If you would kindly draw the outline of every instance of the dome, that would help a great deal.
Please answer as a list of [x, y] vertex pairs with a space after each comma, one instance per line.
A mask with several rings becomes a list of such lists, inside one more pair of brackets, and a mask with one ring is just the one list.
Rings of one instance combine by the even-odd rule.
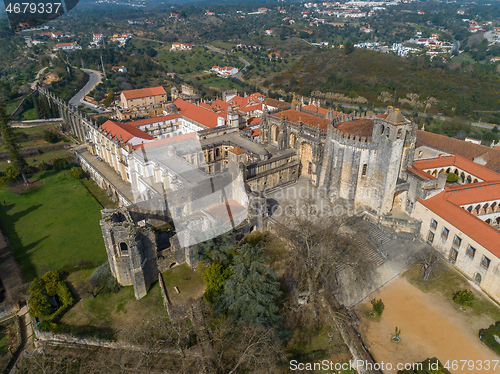
[[268, 150], [264, 148], [259, 151], [259, 155], [261, 160], [266, 160], [270, 158], [270, 154]]

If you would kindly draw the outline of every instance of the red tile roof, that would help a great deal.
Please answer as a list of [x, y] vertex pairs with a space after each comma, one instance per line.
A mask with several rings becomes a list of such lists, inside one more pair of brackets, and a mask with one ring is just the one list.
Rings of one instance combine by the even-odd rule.
[[71, 42], [67, 43], [59, 43], [54, 46], [56, 47], [63, 47], [72, 46], [76, 44], [75, 42]]
[[413, 163], [413, 168], [423, 171], [424, 169], [445, 168], [454, 166], [466, 171], [476, 177], [486, 181], [500, 181], [500, 174], [491, 170], [486, 167], [476, 163], [458, 155], [454, 155], [450, 156], [441, 156], [437, 158], [417, 160]]
[[181, 99], [174, 100], [174, 104], [178, 109], [179, 114], [196, 122], [210, 128], [215, 128], [218, 124], [218, 118], [222, 116], [225, 120], [228, 114], [225, 112], [216, 113], [212, 111], [188, 102]]
[[251, 131], [251, 135], [252, 139], [254, 137], [256, 137], [260, 135], [260, 128], [258, 128]]
[[205, 211], [222, 222], [226, 222], [232, 219], [245, 211], [245, 207], [244, 207], [235, 200], [231, 199], [231, 200], [213, 206], [205, 209]]
[[[496, 229], [452, 202], [448, 199], [452, 191], [446, 190], [427, 200], [418, 199], [417, 201], [437, 215], [445, 220], [491, 252], [496, 256], [500, 258], [500, 232]], [[473, 189], [476, 184], [467, 184]], [[498, 197], [500, 200], [500, 193]]]
[[135, 149], [145, 149], [154, 147], [167, 144], [176, 142], [196, 137], [196, 132], [192, 132], [190, 133], [184, 134], [172, 137], [161, 139], [157, 139], [157, 140], [142, 144], [136, 146]]
[[317, 106], [313, 104], [310, 104], [306, 106], [303, 106], [303, 110], [304, 109], [320, 113], [321, 114], [326, 115], [328, 111], [328, 109], [321, 107], [317, 107]]
[[339, 130], [342, 132], [353, 135], [357, 135], [361, 137], [371, 137], [373, 133], [374, 120], [370, 119], [360, 118], [361, 119], [356, 119], [349, 121], [343, 122], [335, 126]]
[[247, 125], [249, 126], [254, 125], [258, 123], [262, 122], [262, 117], [254, 117], [252, 118], [247, 121]]
[[153, 96], [162, 95], [166, 95], [166, 91], [165, 90], [162, 86], [157, 86], [159, 87], [156, 87], [140, 89], [124, 91], [122, 92], [124, 96], [127, 100], [146, 97]]
[[261, 103], [259, 104], [257, 104], [250, 106], [238, 109], [241, 112], [247, 112], [251, 111], [258, 110], [262, 111], [263, 109], [263, 104]]
[[136, 127], [137, 127], [153, 123], [172, 120], [172, 119], [181, 118], [179, 115], [175, 114], [171, 114], [171, 115], [156, 117], [145, 119], [133, 121], [125, 123], [125, 124], [132, 125]]
[[435, 134], [420, 130], [418, 130], [416, 147], [425, 146], [453, 154], [459, 155], [471, 161], [475, 158], [479, 157], [487, 153], [488, 157], [487, 163], [485, 165], [487, 168], [496, 172], [500, 173], [500, 149], [485, 146], [463, 141], [458, 139], [451, 138], [443, 135]]
[[237, 146], [237, 147], [231, 149], [227, 152], [230, 152], [234, 154], [239, 155], [246, 153], [247, 153], [246, 151]]
[[275, 99], [267, 98], [266, 101], [266, 105], [274, 107], [280, 109], [287, 109], [291, 107], [291, 104], [287, 102], [281, 101]]
[[119, 123], [109, 120], [101, 125], [101, 129], [105, 131], [112, 139], [118, 141], [123, 140], [124, 143], [126, 143], [135, 137], [148, 140], [154, 140], [155, 138], [145, 132], [130, 124], [123, 123]]
[[284, 111], [273, 114], [272, 115], [279, 118], [282, 114], [288, 121], [297, 123], [301, 120], [305, 124], [311, 127], [316, 127], [319, 125], [322, 131], [327, 131], [327, 126], [330, 122], [330, 120], [317, 116], [303, 112], [298, 111], [293, 109], [289, 109]]
[[454, 186], [447, 189], [446, 199], [452, 203], [459, 206], [478, 203], [500, 199], [500, 180], [492, 182], [484, 182]]

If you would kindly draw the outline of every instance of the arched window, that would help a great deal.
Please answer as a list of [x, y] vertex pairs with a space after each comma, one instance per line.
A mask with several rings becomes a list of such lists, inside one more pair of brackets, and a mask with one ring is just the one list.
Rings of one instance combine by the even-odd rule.
[[216, 148], [215, 153], [216, 157], [219, 157], [220, 156], [220, 152], [219, 148]]
[[485, 223], [490, 224], [491, 224], [491, 219], [487, 219], [485, 222]]
[[277, 142], [278, 140], [278, 132], [276, 124], [271, 127], [271, 139], [273, 142]]
[[386, 137], [389, 138], [390, 134], [390, 129], [391, 128], [387, 127], [386, 132]]
[[400, 138], [402, 134], [402, 129], [399, 129], [397, 133], [397, 139], [401, 139]]
[[449, 168], [447, 168], [446, 172], [447, 174], [450, 173], [451, 169]]
[[384, 134], [385, 127], [382, 125], [381, 128], [381, 132], [380, 133], [381, 135]]
[[128, 251], [128, 247], [126, 243], [125, 242], [121, 242], [120, 245], [120, 249], [123, 253], [124, 252]]
[[467, 184], [471, 183], [472, 179], [470, 175], [469, 175], [466, 180], [466, 183], [469, 183]]
[[367, 174], [367, 164], [364, 164], [362, 168], [362, 176], [366, 176]]
[[472, 183], [478, 183], [478, 179], [475, 178]]
[[289, 137], [289, 144], [290, 148], [295, 149], [296, 137], [296, 135], [292, 132]]

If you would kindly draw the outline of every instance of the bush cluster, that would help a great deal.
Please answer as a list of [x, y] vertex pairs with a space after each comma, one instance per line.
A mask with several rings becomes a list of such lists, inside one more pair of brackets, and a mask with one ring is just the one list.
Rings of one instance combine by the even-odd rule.
[[44, 140], [50, 143], [56, 143], [59, 141], [59, 137], [57, 133], [52, 131], [46, 131], [44, 134]]
[[372, 299], [371, 302], [373, 309], [373, 311], [376, 315], [381, 316], [384, 310], [385, 306], [381, 299], [377, 300], [376, 299]]
[[[28, 290], [29, 298], [30, 315], [35, 317], [50, 316], [45, 319], [49, 322], [53, 322], [62, 316], [69, 307], [74, 304], [75, 300], [68, 287], [64, 281], [60, 280], [60, 274], [56, 271], [49, 271], [43, 275], [41, 279], [35, 279], [30, 286]], [[52, 315], [53, 307], [50, 301], [49, 297], [57, 296], [61, 305]]]
[[463, 291], [459, 291], [454, 295], [453, 300], [458, 304], [464, 306], [472, 306], [475, 300], [475, 296], [473, 294], [471, 290], [461, 290]]
[[62, 158], [57, 158], [53, 160], [53, 165], [56, 170], [64, 170], [69, 168], [70, 164], [67, 158], [64, 158], [60, 157]]
[[70, 177], [71, 177], [78, 180], [85, 178], [86, 175], [84, 170], [80, 167], [74, 166], [76, 167], [72, 167], [69, 173]]

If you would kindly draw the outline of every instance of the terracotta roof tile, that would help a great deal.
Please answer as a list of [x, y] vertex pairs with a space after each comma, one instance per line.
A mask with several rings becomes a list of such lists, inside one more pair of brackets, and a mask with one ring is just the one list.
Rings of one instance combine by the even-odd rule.
[[196, 137], [196, 132], [192, 132], [190, 133], [184, 134], [172, 137], [162, 139], [158, 139], [147, 143], [141, 144], [136, 146], [135, 149], [145, 149], [154, 147], [167, 144], [184, 140]]
[[451, 138], [443, 135], [435, 134], [420, 130], [417, 131], [417, 142], [416, 147], [425, 146], [453, 154], [459, 155], [469, 160], [473, 161], [474, 158], [482, 156], [487, 153], [488, 155], [488, 159], [485, 166], [489, 169], [494, 171], [500, 173], [500, 149], [485, 146], [463, 141], [458, 139]]
[[317, 127], [319, 124], [321, 131], [327, 131], [327, 126], [331, 121], [324, 118], [307, 113], [298, 111], [296, 110], [290, 109], [279, 113], [271, 114], [275, 117], [281, 117], [282, 114], [288, 121], [297, 123], [301, 120], [305, 124], [311, 127]]
[[237, 147], [231, 149], [227, 152], [230, 152], [234, 154], [239, 155], [246, 153], [246, 151], [242, 149], [237, 146]]
[[374, 120], [372, 119], [367, 119], [362, 118], [356, 119], [350, 121], [342, 122], [335, 127], [342, 132], [347, 133], [353, 135], [358, 135], [361, 137], [371, 137], [373, 132]]
[[454, 155], [450, 156], [441, 156], [436, 158], [417, 160], [413, 162], [413, 167], [422, 171], [425, 169], [438, 168], [445, 168], [452, 166], [462, 169], [478, 178], [482, 179], [484, 181], [493, 181], [500, 180], [500, 174], [491, 170], [486, 167], [476, 163], [458, 155]]
[[119, 123], [109, 120], [101, 126], [101, 129], [108, 133], [111, 138], [117, 141], [122, 140], [126, 143], [135, 137], [148, 140], [154, 140], [155, 138], [145, 132], [130, 124], [123, 123]]
[[209, 110], [181, 99], [174, 100], [174, 104], [178, 109], [179, 114], [183, 116], [201, 124], [209, 128], [213, 128], [217, 127], [219, 117], [226, 119], [228, 113], [224, 112], [216, 113], [211, 110]]
[[266, 105], [274, 107], [280, 109], [286, 109], [291, 108], [291, 104], [287, 102], [280, 101], [275, 99], [267, 98], [266, 101]]
[[156, 87], [140, 89], [124, 91], [122, 92], [124, 96], [127, 100], [145, 97], [161, 95], [166, 95], [165, 89], [161, 86], [157, 86], [159, 87]]

